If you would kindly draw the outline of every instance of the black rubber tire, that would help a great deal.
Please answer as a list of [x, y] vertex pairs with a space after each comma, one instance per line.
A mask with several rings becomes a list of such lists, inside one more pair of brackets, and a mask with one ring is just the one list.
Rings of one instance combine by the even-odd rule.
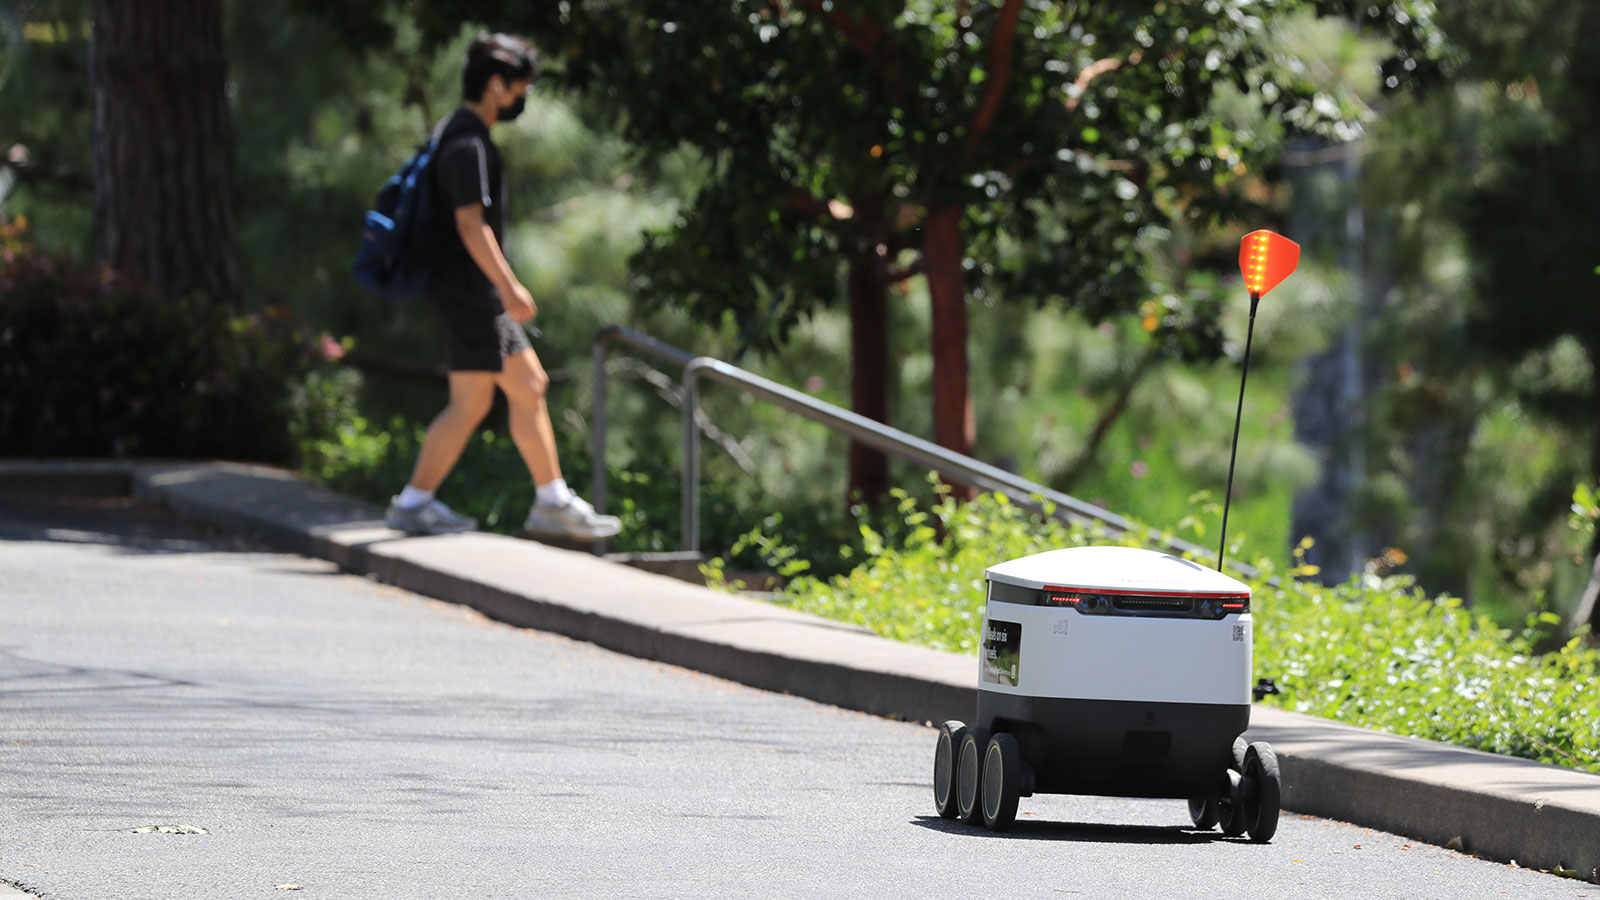
[[1188, 802], [1191, 819], [1195, 829], [1210, 831], [1220, 823], [1220, 804], [1216, 797], [1209, 798], [1191, 798]]
[[982, 820], [982, 809], [981, 796], [983, 755], [991, 736], [986, 729], [969, 727], [960, 743], [957, 758], [957, 818], [968, 824], [979, 824]]
[[1242, 804], [1250, 839], [1257, 843], [1268, 843], [1274, 835], [1279, 821], [1281, 798], [1281, 778], [1278, 760], [1271, 746], [1265, 742], [1252, 742], [1248, 747], [1245, 756], [1243, 774], [1245, 778], [1254, 781], [1254, 789], [1249, 800]]
[[[1224, 834], [1230, 837], [1237, 837], [1244, 834], [1248, 827], [1243, 803], [1233, 803], [1229, 795], [1225, 792], [1219, 800], [1219, 823]], [[1241, 736], [1235, 739], [1232, 750], [1233, 762], [1230, 770], [1242, 777], [1248, 742]]]
[[998, 733], [991, 738], [986, 748], [982, 773], [983, 782], [981, 802], [984, 826], [994, 832], [1005, 832], [1015, 821], [1025, 766], [1016, 739], [1008, 733]]
[[933, 781], [935, 807], [940, 816], [947, 819], [954, 819], [958, 816], [956, 767], [958, 751], [967, 729], [963, 722], [950, 720], [943, 723], [938, 730], [935, 757]]

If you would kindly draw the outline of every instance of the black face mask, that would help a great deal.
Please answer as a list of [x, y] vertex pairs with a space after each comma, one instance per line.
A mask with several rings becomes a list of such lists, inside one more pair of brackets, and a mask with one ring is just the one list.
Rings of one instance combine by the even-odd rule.
[[500, 122], [508, 122], [514, 120], [521, 115], [525, 108], [526, 104], [526, 95], [520, 97], [509, 107], [500, 108], [497, 113], [497, 120]]

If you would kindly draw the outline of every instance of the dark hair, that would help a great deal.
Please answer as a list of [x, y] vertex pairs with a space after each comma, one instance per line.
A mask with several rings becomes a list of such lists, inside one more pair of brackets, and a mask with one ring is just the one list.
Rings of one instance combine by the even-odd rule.
[[516, 36], [500, 33], [493, 34], [481, 33], [474, 40], [467, 51], [463, 72], [463, 99], [473, 102], [481, 100], [490, 78], [498, 74], [508, 82], [537, 78], [540, 58], [538, 51], [527, 41]]

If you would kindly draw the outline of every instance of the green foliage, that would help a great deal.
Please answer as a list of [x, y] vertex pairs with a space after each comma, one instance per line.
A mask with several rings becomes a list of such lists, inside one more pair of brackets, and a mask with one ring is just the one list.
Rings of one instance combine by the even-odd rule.
[[[1426, 69], [1437, 44], [1429, 4], [1165, 3], [1147, 7], [980, 2], [953, 9], [945, 3], [895, 2], [836, 9], [814, 2], [783, 9], [738, 2], [645, 1], [636, 3], [578, 2], [526, 12], [526, 27], [550, 46], [557, 76], [624, 114], [624, 135], [651, 154], [695, 146], [711, 161], [708, 182], [671, 228], [656, 233], [634, 262], [645, 298], [684, 307], [705, 322], [734, 318], [747, 345], [782, 343], [796, 323], [840, 294], [839, 262], [870, 258], [878, 269], [916, 264], [925, 215], [934, 208], [962, 208], [968, 284], [979, 299], [1034, 303], [1055, 297], [1095, 319], [1132, 311], [1148, 294], [1142, 269], [1144, 244], [1176, 219], [1239, 205], [1222, 187], [1250, 164], [1260, 135], [1224, 116], [1212, 102], [1228, 91], [1250, 94], [1260, 120], [1283, 120], [1299, 131], [1359, 134], [1360, 108], [1321, 90], [1271, 29], [1299, 14], [1332, 13], [1380, 23], [1397, 38], [1393, 72]], [[484, 0], [466, 7], [493, 21], [505, 4]]]
[[1570, 526], [1576, 530], [1593, 532], [1600, 517], [1600, 495], [1586, 483], [1580, 483], [1575, 487], [1572, 497]]
[[291, 403], [291, 387], [345, 348], [296, 324], [282, 311], [240, 318], [199, 296], [167, 298], [108, 273], [45, 254], [0, 250], [0, 455], [216, 458], [289, 462], [296, 433], [309, 436], [328, 426], [339, 400], [331, 391], [304, 392]]
[[[1452, 597], [1428, 598], [1408, 577], [1386, 576], [1378, 566], [1345, 584], [1327, 587], [1305, 579], [1316, 571], [1298, 564], [1279, 572], [1281, 588], [1265, 583], [1275, 571], [1269, 560], [1257, 559], [1263, 578], [1252, 584], [1257, 674], [1274, 678], [1283, 693], [1270, 700], [1284, 708], [1373, 728], [1600, 772], [1600, 699], [1593, 689], [1600, 672], [1600, 651], [1584, 649], [1576, 639], [1541, 657], [1533, 652], [1534, 641], [1560, 618], [1546, 612], [1517, 633], [1499, 628]], [[984, 569], [998, 562], [1051, 549], [1097, 544], [1152, 545], [1159, 534], [1150, 528], [1115, 537], [1092, 527], [1044, 521], [995, 494], [964, 505], [945, 499], [928, 508], [902, 496], [900, 510], [906, 528], [896, 541], [863, 526], [864, 562], [848, 573], [830, 578], [803, 576], [790, 583], [778, 602], [815, 614], [862, 625], [884, 636], [955, 652], [975, 653], [984, 600]], [[1216, 524], [1215, 503], [1199, 497], [1194, 514], [1175, 529], [1178, 537], [1198, 538], [1197, 526]], [[749, 540], [771, 555], [782, 544], [769, 536]], [[797, 573], [803, 566], [791, 555], [781, 563]]]
[[1367, 579], [1331, 588], [1295, 581], [1276, 593], [1256, 586], [1257, 672], [1275, 678], [1283, 694], [1274, 701], [1294, 710], [1371, 727], [1600, 773], [1600, 704], [1593, 689], [1600, 672], [1600, 652], [1585, 648], [1576, 637], [1554, 652], [1536, 656], [1534, 645], [1562, 619], [1549, 611], [1531, 617], [1522, 632], [1501, 629], [1451, 596], [1429, 598], [1408, 579]]

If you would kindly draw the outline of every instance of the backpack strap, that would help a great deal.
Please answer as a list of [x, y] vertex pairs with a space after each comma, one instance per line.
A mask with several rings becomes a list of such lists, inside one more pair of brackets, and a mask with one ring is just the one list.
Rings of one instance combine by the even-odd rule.
[[433, 129], [427, 144], [427, 147], [431, 154], [436, 152], [442, 147], [442, 140], [448, 125], [454, 117], [455, 113], [453, 112], [440, 120]]
[[455, 117], [458, 110], [452, 112], [441, 119], [434, 128], [426, 145], [418, 149], [427, 149], [431, 156], [435, 156], [446, 145], [464, 135], [465, 129], [461, 129], [451, 132], [448, 127]]

